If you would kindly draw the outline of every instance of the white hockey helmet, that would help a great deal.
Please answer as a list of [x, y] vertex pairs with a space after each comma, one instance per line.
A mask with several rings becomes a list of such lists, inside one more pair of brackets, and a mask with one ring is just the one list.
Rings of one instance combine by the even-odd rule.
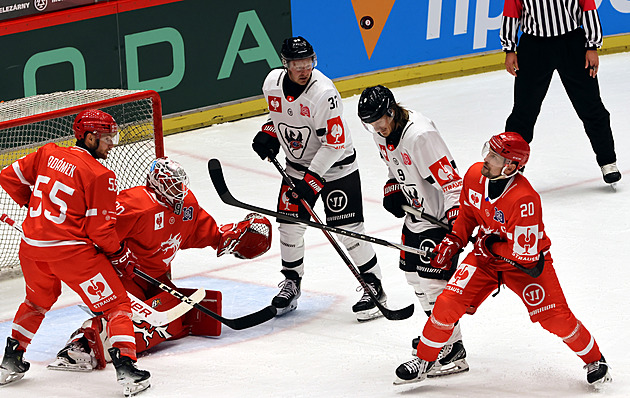
[[155, 159], [151, 164], [147, 176], [146, 186], [153, 190], [158, 198], [171, 206], [176, 214], [181, 214], [183, 206], [183, 202], [188, 192], [189, 179], [183, 167], [178, 163], [166, 157]]

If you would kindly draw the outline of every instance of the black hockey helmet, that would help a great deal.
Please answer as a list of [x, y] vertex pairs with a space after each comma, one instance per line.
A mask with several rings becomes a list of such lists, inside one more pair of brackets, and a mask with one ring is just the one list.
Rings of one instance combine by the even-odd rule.
[[396, 102], [391, 91], [386, 86], [378, 85], [373, 87], [369, 87], [364, 90], [361, 95], [358, 104], [358, 115], [363, 123], [372, 123], [378, 120], [390, 110]]
[[284, 68], [288, 68], [288, 61], [297, 60], [309, 58], [313, 58], [313, 65], [315, 68], [316, 62], [316, 55], [311, 44], [307, 40], [300, 36], [295, 37], [291, 37], [284, 40], [281, 50], [281, 57]]

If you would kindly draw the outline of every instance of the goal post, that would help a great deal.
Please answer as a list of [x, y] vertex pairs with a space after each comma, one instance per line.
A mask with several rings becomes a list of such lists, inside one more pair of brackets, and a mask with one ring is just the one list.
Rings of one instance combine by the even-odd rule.
[[[161, 101], [158, 92], [149, 90], [96, 89], [43, 94], [0, 103], [0, 168], [4, 168], [24, 156], [51, 142], [61, 146], [74, 146], [76, 141], [72, 127], [76, 114], [87, 109], [99, 109], [110, 114], [118, 124], [120, 137], [118, 145], [111, 150], [106, 160], [101, 161], [106, 167], [115, 172], [119, 189], [124, 189], [144, 184], [149, 165], [154, 158], [164, 156]], [[0, 279], [20, 272], [18, 250], [21, 237], [18, 231], [7, 224], [0, 222]], [[27, 210], [18, 206], [2, 188], [0, 188], [0, 215], [4, 213], [20, 225], [26, 217]]]

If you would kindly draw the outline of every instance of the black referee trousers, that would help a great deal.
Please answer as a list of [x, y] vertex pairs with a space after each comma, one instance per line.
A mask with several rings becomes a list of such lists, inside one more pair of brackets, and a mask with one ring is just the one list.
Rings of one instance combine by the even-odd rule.
[[522, 34], [517, 47], [517, 55], [519, 68], [514, 87], [514, 105], [511, 113], [506, 122], [505, 131], [517, 132], [528, 142], [532, 141], [534, 127], [553, 75], [554, 70], [558, 71], [562, 83], [578, 116], [582, 121], [599, 165], [605, 165], [616, 161], [609, 113], [602, 103], [599, 90], [598, 80], [589, 76], [589, 70], [585, 68], [585, 34], [582, 27], [574, 31], [560, 36], [548, 38]]

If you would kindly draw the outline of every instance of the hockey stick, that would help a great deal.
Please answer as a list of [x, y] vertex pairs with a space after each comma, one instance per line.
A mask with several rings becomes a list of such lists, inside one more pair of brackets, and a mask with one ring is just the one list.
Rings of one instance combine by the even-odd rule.
[[[400, 245], [389, 244], [388, 242], [366, 236], [342, 229], [328, 226], [320, 222], [313, 222], [309, 220], [303, 220], [254, 206], [246, 204], [235, 199], [228, 190], [223, 174], [220, 162], [216, 159], [211, 159], [208, 163], [208, 167], [210, 176], [221, 199], [227, 204], [292, 222], [296, 222], [320, 229], [326, 232], [332, 232], [371, 242], [378, 243], [399, 248]], [[400, 320], [409, 318], [413, 314], [414, 308], [413, 304], [400, 310], [392, 310], [388, 309], [381, 304], [361, 277], [359, 273], [331, 235], [326, 233], [327, 237], [344, 260], [361, 285], [363, 289], [367, 292], [386, 318], [392, 320]], [[317, 216], [313, 214], [315, 219], [318, 220]]]
[[[543, 272], [544, 264], [544, 256], [541, 251], [537, 263], [534, 267], [530, 268], [525, 267], [512, 260], [502, 256], [494, 254], [495, 256], [510, 264], [521, 271], [534, 278], [537, 278]], [[434, 217], [407, 205], [401, 205], [402, 209], [406, 212], [415, 216], [420, 217], [450, 232], [452, 228], [447, 224], [443, 223]], [[471, 241], [473, 244], [475, 239], [471, 237]]]
[[161, 282], [153, 278], [147, 274], [137, 269], [134, 269], [134, 273], [146, 281], [159, 288], [169, 293], [180, 300], [192, 306], [207, 315], [235, 330], [241, 330], [255, 326], [265, 322], [275, 317], [277, 313], [277, 309], [273, 306], [268, 306], [258, 311], [245, 316], [233, 319], [225, 318], [213, 312], [207, 308], [199, 304], [190, 301], [189, 297], [182, 294], [176, 290]]
[[[143, 301], [128, 292], [127, 293], [131, 301], [131, 306], [134, 320], [139, 321], [145, 321], [154, 326], [163, 326], [182, 316], [193, 308], [193, 304], [199, 303], [205, 296], [205, 289], [200, 288], [176, 306], [166, 311], [157, 311]], [[11, 226], [22, 234], [23, 232], [20, 226], [16, 224], [14, 220], [4, 213], [0, 215], [0, 221], [1, 221]], [[83, 310], [95, 316], [100, 314], [92, 311], [87, 307], [79, 305]]]
[[301, 219], [281, 213], [241, 202], [233, 197], [226, 185], [220, 162], [216, 159], [211, 159], [208, 164], [210, 176], [221, 199], [225, 203], [229, 205], [245, 209], [287, 221], [298, 223], [337, 234], [344, 235], [360, 240], [420, 255], [421, 256], [434, 256], [431, 252], [405, 245], [391, 242], [378, 238], [331, 226], [324, 224], [319, 224], [309, 220]]
[[421, 218], [438, 226], [449, 231], [451, 229], [449, 225], [439, 220], [435, 217], [425, 213], [424, 211], [421, 211], [408, 205], [402, 205], [401, 208], [407, 213], [417, 217]]

